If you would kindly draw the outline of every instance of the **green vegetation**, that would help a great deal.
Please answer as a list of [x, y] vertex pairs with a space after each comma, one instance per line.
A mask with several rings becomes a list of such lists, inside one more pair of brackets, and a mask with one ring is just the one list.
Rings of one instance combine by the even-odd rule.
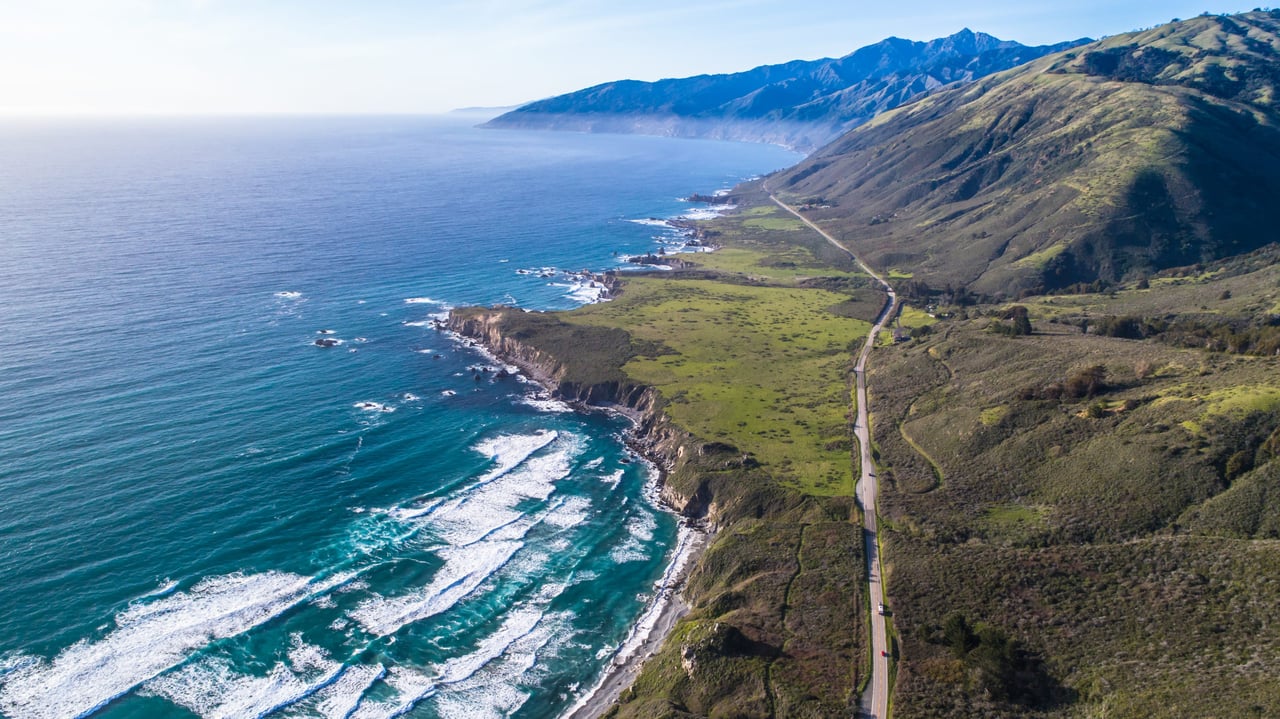
[[796, 218], [788, 217], [769, 217], [767, 218], [755, 218], [746, 220], [742, 223], [746, 227], [783, 231], [796, 231], [806, 229], [805, 225]]
[[[1254, 716], [1280, 699], [1273, 677], [1280, 669], [1280, 567], [1273, 540], [1280, 532], [1280, 361], [1089, 334], [1041, 318], [1039, 310], [1061, 311], [1061, 302], [1151, 302], [1144, 291], [1131, 290], [1114, 297], [1029, 297], [1025, 302], [1036, 333], [1005, 337], [985, 331], [1009, 309], [978, 306], [941, 331], [877, 353], [869, 379], [876, 408], [873, 426], [880, 451], [885, 554], [894, 563], [888, 586], [902, 643], [895, 697], [895, 717], [1106, 716], [1117, 717]], [[1245, 308], [1273, 289], [1256, 283], [1232, 295]], [[1207, 281], [1212, 293], [1234, 279], [1224, 272]]]
[[1280, 119], [1276, 104], [1280, 83], [1275, 57], [1280, 44], [1280, 15], [1261, 10], [1229, 17], [1208, 16], [1114, 37], [1054, 55], [896, 109], [848, 133], [769, 182], [789, 200], [820, 196], [827, 201], [808, 215], [851, 246], [875, 267], [903, 269], [913, 279], [940, 288], [948, 284], [992, 297], [1012, 297], [1101, 279], [1110, 283], [1130, 282], [1164, 269], [1239, 255], [1275, 240], [1273, 220], [1267, 209], [1280, 190]]
[[856, 345], [870, 328], [867, 322], [839, 316], [827, 310], [845, 298], [828, 290], [729, 284], [712, 280], [686, 280], [650, 277], [632, 279], [621, 297], [612, 302], [587, 307], [565, 316], [571, 324], [625, 328], [632, 338], [662, 343], [666, 351], [653, 357], [632, 357], [621, 369], [635, 381], [658, 388], [670, 402], [666, 411], [677, 423], [700, 437], [733, 445], [754, 456], [780, 480], [807, 493], [850, 496], [853, 490], [845, 385], [850, 346]]

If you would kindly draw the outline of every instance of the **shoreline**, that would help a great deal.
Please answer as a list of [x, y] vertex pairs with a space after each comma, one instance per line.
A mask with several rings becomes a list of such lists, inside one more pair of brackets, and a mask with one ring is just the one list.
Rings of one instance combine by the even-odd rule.
[[[662, 457], [653, 456], [634, 438], [641, 424], [641, 416], [636, 410], [622, 405], [590, 405], [582, 402], [559, 399], [571, 411], [585, 413], [602, 412], [627, 418], [631, 426], [624, 432], [624, 441], [629, 450], [641, 457], [652, 468], [645, 494], [657, 509], [675, 516], [678, 522], [676, 546], [655, 588], [653, 596], [631, 627], [626, 637], [612, 654], [604, 671], [594, 685], [561, 714], [559, 719], [597, 719], [608, 711], [637, 678], [645, 662], [661, 648], [676, 625], [691, 609], [682, 595], [690, 572], [707, 548], [715, 532], [684, 516], [661, 496], [667, 473]], [[499, 364], [513, 370], [525, 380], [539, 386], [552, 398], [556, 395], [556, 387], [551, 377], [537, 367], [500, 354], [479, 340], [438, 324], [437, 329]]]
[[[713, 539], [715, 532], [696, 520], [689, 519], [662, 497], [669, 458], [655, 455], [636, 438], [644, 418], [640, 412], [623, 404], [598, 405], [555, 397], [558, 389], [553, 377], [535, 364], [504, 355], [477, 338], [465, 336], [438, 319], [435, 327], [517, 374], [523, 379], [538, 386], [550, 397], [561, 402], [571, 411], [585, 413], [600, 412], [625, 417], [631, 425], [624, 433], [624, 444], [650, 466], [652, 474], [647, 482], [646, 495], [655, 508], [674, 516], [678, 523], [675, 547], [659, 580], [655, 583], [653, 595], [609, 660], [595, 684], [559, 715], [559, 719], [597, 719], [605, 714], [635, 681], [646, 662], [660, 650], [678, 623], [692, 609], [683, 596], [689, 574]], [[639, 221], [659, 223], [684, 241], [670, 255], [712, 252], [720, 247], [698, 239], [690, 223], [719, 216], [736, 208], [733, 204], [688, 200], [711, 205], [665, 219], [652, 218]], [[593, 304], [611, 299], [617, 290], [602, 276], [583, 271], [589, 278], [602, 283], [604, 291], [583, 304]], [[640, 264], [637, 270], [658, 269]], [[624, 267], [612, 271], [626, 273]], [[730, 191], [717, 191], [717, 197]]]
[[631, 632], [611, 658], [607, 668], [594, 686], [561, 715], [561, 719], [597, 719], [607, 712], [634, 682], [646, 661], [660, 649], [676, 625], [691, 609], [682, 594], [691, 567], [700, 558], [711, 538], [711, 533], [691, 525], [682, 519], [677, 536], [677, 545], [667, 568], [659, 582], [653, 599], [632, 628]]

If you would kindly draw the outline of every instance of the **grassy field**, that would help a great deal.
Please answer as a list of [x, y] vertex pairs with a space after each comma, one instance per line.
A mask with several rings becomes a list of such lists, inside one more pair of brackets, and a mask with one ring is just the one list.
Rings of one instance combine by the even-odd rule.
[[745, 286], [707, 280], [662, 278], [633, 278], [620, 299], [578, 310], [568, 317], [569, 322], [623, 328], [635, 338], [662, 343], [668, 351], [657, 356], [632, 358], [622, 369], [635, 380], [659, 388], [670, 403], [667, 412], [678, 423], [702, 438], [728, 443], [754, 456], [783, 483], [809, 493], [828, 495], [851, 495], [853, 490], [848, 433], [846, 379], [850, 348], [866, 336], [870, 324], [829, 311], [847, 298], [827, 290], [764, 286]]

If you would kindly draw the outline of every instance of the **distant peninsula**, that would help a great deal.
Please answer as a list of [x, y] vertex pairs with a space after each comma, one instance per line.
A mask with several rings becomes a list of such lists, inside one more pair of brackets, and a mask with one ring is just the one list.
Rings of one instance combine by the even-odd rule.
[[761, 66], [742, 72], [646, 82], [625, 79], [522, 105], [481, 125], [489, 128], [557, 130], [652, 135], [775, 143], [807, 153], [879, 114], [943, 86], [969, 82], [1090, 41], [1085, 39], [1032, 47], [966, 29], [950, 36], [923, 42], [892, 37], [841, 57]]

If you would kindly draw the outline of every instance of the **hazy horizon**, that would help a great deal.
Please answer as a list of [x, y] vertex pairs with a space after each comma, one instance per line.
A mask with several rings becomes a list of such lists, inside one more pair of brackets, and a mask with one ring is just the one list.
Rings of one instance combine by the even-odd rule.
[[312, 3], [284, 0], [266, 6], [243, 0], [54, 0], [0, 8], [0, 57], [13, 71], [0, 78], [0, 116], [430, 115], [466, 108], [508, 107], [614, 80], [646, 80], [740, 71], [761, 65], [840, 56], [891, 36], [928, 41], [966, 28], [1030, 45], [1117, 34], [1208, 11], [1237, 12], [1247, 8], [1208, 8], [1192, 2], [1110, 2], [1091, 0], [1051, 9], [1003, 0], [965, 9], [939, 0], [918, 0], [907, 6], [850, 8], [830, 0], [799, 0], [784, 7], [762, 0], [723, 0], [698, 6], [659, 0], [638, 11], [589, 1], [492, 0], [469, 4], [448, 0], [423, 7], [401, 0], [374, 0], [351, 9], [331, 0]]

